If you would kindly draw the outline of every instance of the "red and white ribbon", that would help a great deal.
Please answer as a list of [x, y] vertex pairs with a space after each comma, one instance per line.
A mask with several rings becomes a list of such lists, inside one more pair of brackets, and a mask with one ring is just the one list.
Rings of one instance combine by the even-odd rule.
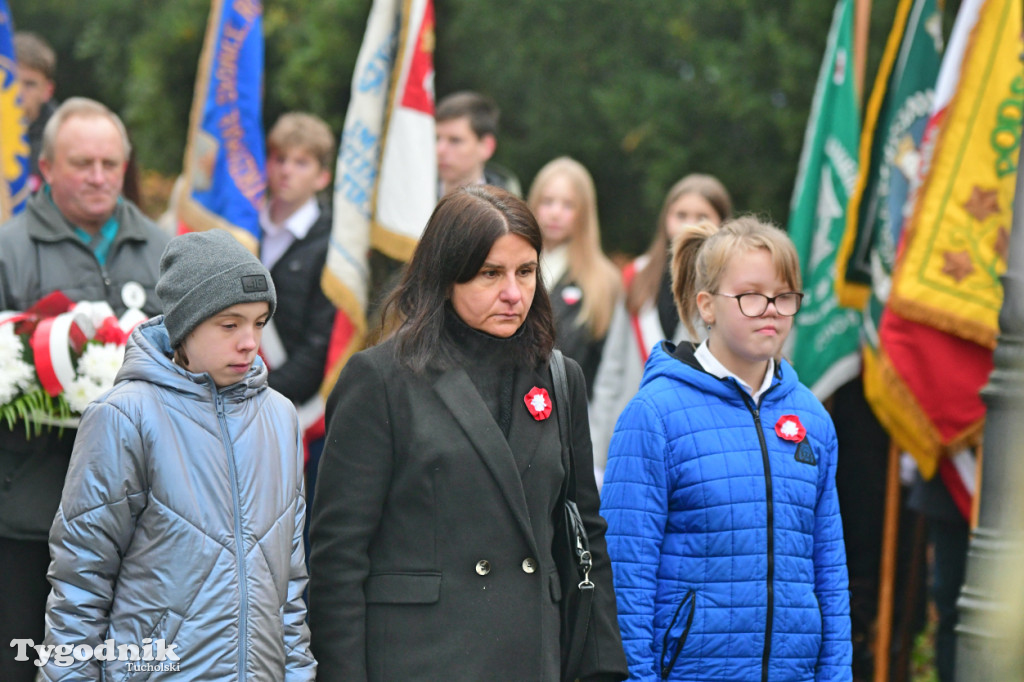
[[85, 315], [69, 312], [40, 321], [32, 335], [31, 342], [37, 373], [41, 386], [52, 396], [58, 396], [76, 377], [75, 367], [71, 355], [71, 345], [79, 349], [95, 334], [91, 322]]
[[14, 311], [4, 311], [0, 313], [0, 325], [16, 323], [26, 319], [30, 316], [29, 313]]

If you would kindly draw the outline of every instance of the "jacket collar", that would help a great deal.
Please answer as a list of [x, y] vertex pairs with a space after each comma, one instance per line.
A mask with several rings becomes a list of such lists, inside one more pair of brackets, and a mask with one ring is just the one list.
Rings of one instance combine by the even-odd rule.
[[[33, 240], [45, 242], [55, 242], [67, 240], [79, 241], [74, 232], [75, 227], [58, 209], [48, 192], [41, 190], [33, 194], [26, 207], [26, 212], [36, 219], [27, 221], [28, 234]], [[127, 240], [145, 241], [147, 237], [136, 214], [137, 209], [129, 202], [121, 197], [116, 206], [113, 214], [119, 225], [114, 244]]]
[[[694, 386], [699, 390], [710, 392], [731, 400], [751, 397], [732, 377], [720, 378], [707, 372], [696, 358], [694, 345], [685, 341], [677, 346], [665, 340], [655, 346], [645, 368], [642, 386], [660, 376], [665, 376]], [[770, 394], [773, 400], [789, 393], [798, 383], [796, 373], [784, 359], [776, 362], [770, 390]], [[765, 391], [761, 398], [766, 398], [769, 391]]]
[[219, 389], [208, 373], [197, 374], [189, 372], [173, 362], [168, 332], [163, 322], [163, 316], [158, 316], [140, 324], [132, 333], [126, 346], [124, 362], [115, 379], [115, 384], [128, 380], [142, 381], [160, 386], [202, 401], [212, 401], [215, 394], [219, 393], [227, 403], [240, 403], [268, 388], [268, 370], [259, 355], [242, 381]]

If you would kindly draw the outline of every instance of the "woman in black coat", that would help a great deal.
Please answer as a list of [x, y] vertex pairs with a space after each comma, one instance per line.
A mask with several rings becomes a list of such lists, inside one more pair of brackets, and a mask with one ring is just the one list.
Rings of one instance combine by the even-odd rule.
[[[552, 306], [537, 273], [542, 239], [535, 219], [522, 201], [496, 187], [472, 186], [450, 193], [437, 204], [403, 280], [385, 308], [402, 320], [395, 334], [385, 342], [350, 358], [328, 405], [329, 427], [313, 509], [309, 621], [320, 680], [369, 681], [444, 680], [448, 682], [492, 680], [554, 682], [560, 678], [560, 602], [563, 592], [552, 552], [565, 474], [548, 362], [553, 342]], [[614, 594], [593, 473], [584, 381], [578, 365], [567, 360], [578, 501], [594, 554], [595, 601], [582, 661], [576, 673], [583, 680], [622, 680], [628, 675], [617, 626]]]

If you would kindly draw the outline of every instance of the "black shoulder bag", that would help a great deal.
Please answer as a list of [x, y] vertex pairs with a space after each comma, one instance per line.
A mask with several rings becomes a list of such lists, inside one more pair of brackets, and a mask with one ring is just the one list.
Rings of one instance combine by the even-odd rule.
[[561, 649], [562, 681], [570, 682], [576, 678], [589, 628], [595, 584], [589, 578], [592, 562], [587, 534], [576, 501], [576, 472], [574, 460], [569, 391], [563, 355], [559, 350], [553, 350], [550, 363], [554, 392], [554, 401], [566, 474], [561, 493], [564, 511], [555, 531], [553, 553], [562, 586], [560, 650]]

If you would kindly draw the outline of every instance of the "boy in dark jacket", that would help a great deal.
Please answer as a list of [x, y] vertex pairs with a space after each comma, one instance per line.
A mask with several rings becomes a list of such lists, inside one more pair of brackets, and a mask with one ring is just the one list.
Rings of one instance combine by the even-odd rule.
[[317, 202], [317, 193], [328, 187], [335, 140], [326, 123], [313, 115], [295, 112], [283, 115], [268, 134], [267, 182], [270, 199], [260, 215], [261, 234], [260, 259], [271, 272], [280, 303], [275, 319], [265, 332], [262, 353], [271, 368], [270, 385], [295, 403], [297, 407], [316, 397], [322, 381], [335, 308], [323, 293], [320, 285], [332, 223], [331, 211]]
[[[307, 455], [307, 488], [310, 501], [314, 492], [318, 462], [323, 448], [323, 436], [310, 435], [324, 414], [324, 403], [319, 391], [324, 375], [327, 355], [336, 309], [323, 292], [320, 283], [325, 263], [332, 225], [331, 209], [319, 203], [316, 196], [330, 184], [330, 169], [334, 156], [334, 137], [324, 120], [307, 113], [293, 112], [282, 115], [270, 131], [267, 142], [268, 154], [266, 165], [269, 200], [260, 214], [261, 237], [260, 258], [271, 273], [280, 303], [276, 317], [265, 329], [261, 353], [270, 368], [270, 386], [292, 400], [298, 411]], [[308, 521], [305, 540], [308, 547]]]

